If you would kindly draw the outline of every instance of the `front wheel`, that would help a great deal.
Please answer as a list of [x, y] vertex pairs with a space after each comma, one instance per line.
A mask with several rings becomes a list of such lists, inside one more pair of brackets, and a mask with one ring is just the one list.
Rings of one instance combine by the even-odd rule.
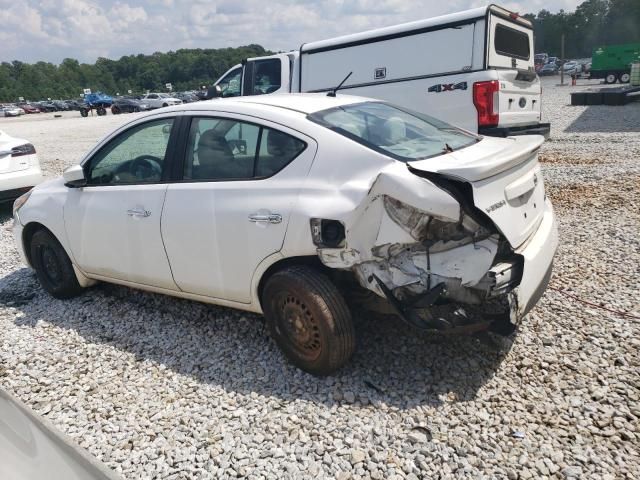
[[288, 267], [276, 273], [267, 280], [262, 297], [262, 304], [271, 336], [288, 359], [299, 368], [314, 375], [329, 375], [347, 363], [355, 348], [355, 335], [351, 315], [344, 298], [327, 276], [312, 268], [305, 266]]
[[31, 240], [30, 247], [31, 262], [35, 270], [39, 281], [43, 288], [55, 298], [64, 299], [76, 296], [81, 293], [82, 288], [79, 284], [70, 260], [64, 249], [54, 236], [46, 230], [38, 230], [33, 236]]
[[607, 73], [605, 76], [605, 83], [608, 84], [612, 84], [616, 82], [617, 78], [617, 77], [615, 73]]
[[88, 109], [84, 108], [81, 108], [80, 111], [81, 116], [83, 117], [87, 117], [88, 115]]

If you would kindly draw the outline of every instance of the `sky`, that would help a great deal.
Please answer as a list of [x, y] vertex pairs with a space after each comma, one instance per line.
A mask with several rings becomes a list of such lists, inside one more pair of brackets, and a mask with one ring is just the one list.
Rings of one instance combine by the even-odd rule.
[[[296, 49], [303, 43], [458, 11], [485, 5], [490, 1], [464, 0], [303, 0], [299, 1], [277, 0], [0, 0], [0, 61], [18, 60], [31, 63], [42, 61], [60, 63], [65, 57], [91, 63], [99, 57], [115, 59], [132, 54], [162, 52], [184, 48], [220, 48], [256, 44], [275, 51]], [[555, 12], [562, 8], [571, 12], [582, 0], [506, 0], [499, 5], [520, 13], [538, 12], [542, 8]]]

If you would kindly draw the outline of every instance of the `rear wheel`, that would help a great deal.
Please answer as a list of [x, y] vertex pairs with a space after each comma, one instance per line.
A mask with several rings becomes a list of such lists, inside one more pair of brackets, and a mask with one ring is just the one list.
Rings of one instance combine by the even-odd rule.
[[161, 106], [166, 107], [169, 105], [167, 103], [162, 103], [164, 104]]
[[615, 73], [607, 73], [605, 76], [605, 83], [608, 84], [612, 84], [616, 82], [617, 78], [617, 77]]
[[351, 314], [343, 297], [327, 276], [312, 268], [305, 266], [288, 267], [276, 273], [267, 280], [262, 297], [262, 304], [271, 336], [289, 360], [300, 369], [315, 375], [329, 375], [347, 363], [355, 348], [355, 337]]
[[116, 115], [120, 113], [121, 113], [119, 108], [116, 106], [112, 106], [111, 109], [112, 114]]
[[81, 116], [83, 117], [87, 117], [88, 115], [88, 109], [84, 108], [81, 108], [80, 111]]
[[30, 244], [30, 257], [40, 283], [45, 290], [55, 298], [64, 299], [76, 296], [81, 293], [82, 288], [79, 284], [70, 260], [64, 249], [53, 235], [49, 232], [45, 230], [39, 230], [33, 234]]
[[630, 81], [630, 73], [625, 72], [618, 74], [618, 81], [621, 83], [629, 83]]
[[107, 114], [106, 109], [103, 107], [101, 106], [97, 108], [97, 112], [98, 116], [103, 116]]

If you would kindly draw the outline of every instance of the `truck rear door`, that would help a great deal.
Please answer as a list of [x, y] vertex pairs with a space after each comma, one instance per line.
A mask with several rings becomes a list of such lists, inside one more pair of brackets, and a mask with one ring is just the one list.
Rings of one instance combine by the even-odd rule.
[[499, 127], [508, 127], [535, 124], [541, 121], [541, 87], [539, 79], [535, 73], [533, 29], [528, 21], [516, 15], [495, 7], [491, 7], [489, 15], [487, 41], [487, 67], [497, 72], [499, 87], [497, 93], [499, 120]]

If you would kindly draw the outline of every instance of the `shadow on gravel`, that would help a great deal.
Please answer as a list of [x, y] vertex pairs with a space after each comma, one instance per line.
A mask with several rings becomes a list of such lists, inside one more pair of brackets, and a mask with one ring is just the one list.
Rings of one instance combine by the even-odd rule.
[[[640, 102], [636, 102], [621, 106], [594, 105], [589, 107], [573, 122], [563, 131], [567, 133], [596, 132], [609, 133], [640, 132]], [[610, 121], [617, 118], [621, 121]]]
[[11, 220], [12, 216], [12, 208], [13, 202], [2, 202], [4, 203], [0, 203], [0, 223], [4, 223]]
[[36, 327], [42, 320], [61, 328], [73, 330], [90, 343], [113, 345], [118, 350], [132, 353], [138, 362], [136, 367], [143, 371], [157, 369], [159, 364], [178, 373], [190, 376], [199, 382], [244, 394], [256, 393], [263, 396], [288, 401], [299, 399], [329, 406], [340, 403], [350, 403], [357, 407], [370, 408], [372, 403], [382, 402], [400, 409], [472, 400], [479, 389], [492, 377], [511, 346], [511, 340], [489, 337], [481, 341], [477, 338], [430, 335], [410, 330], [393, 318], [356, 318], [358, 349], [350, 363], [333, 377], [316, 378], [288, 365], [268, 335], [262, 317], [237, 311], [106, 284], [96, 286], [77, 298], [65, 301], [54, 300], [41, 289], [32, 271], [22, 268], [0, 279], [0, 307], [15, 307], [15, 325]]

